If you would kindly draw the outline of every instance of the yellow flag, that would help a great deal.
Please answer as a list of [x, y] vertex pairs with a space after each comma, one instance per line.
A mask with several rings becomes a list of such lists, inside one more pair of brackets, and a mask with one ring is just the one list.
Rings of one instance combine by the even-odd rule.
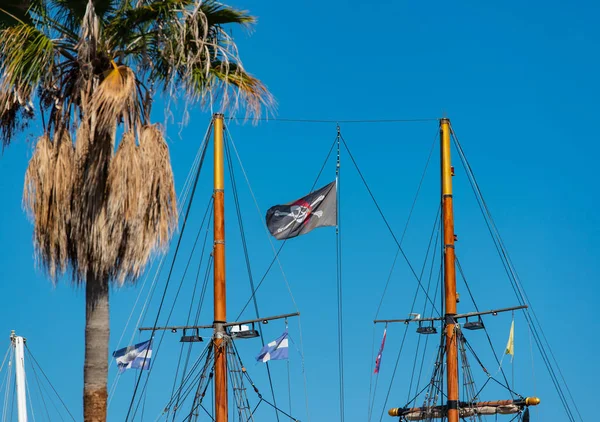
[[510, 333], [509, 332], [509, 337], [506, 348], [505, 353], [506, 354], [512, 355], [514, 358], [514, 319], [511, 324]]

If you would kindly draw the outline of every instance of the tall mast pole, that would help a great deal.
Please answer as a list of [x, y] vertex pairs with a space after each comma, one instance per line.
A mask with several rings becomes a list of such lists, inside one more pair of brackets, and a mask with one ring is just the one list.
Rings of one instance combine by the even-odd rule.
[[445, 300], [445, 320], [447, 379], [447, 409], [448, 422], [459, 422], [459, 411], [458, 407], [459, 399], [458, 364], [457, 331], [457, 325], [454, 318], [457, 312], [455, 257], [455, 241], [453, 208], [452, 185], [453, 170], [451, 164], [450, 120], [444, 117], [440, 122], [441, 156], [443, 232], [444, 244], [444, 278]]
[[213, 342], [215, 361], [215, 422], [227, 422], [228, 418], [227, 354], [226, 331], [224, 325], [226, 321], [226, 292], [225, 259], [224, 200], [224, 170], [223, 147], [223, 114], [214, 114], [214, 190], [213, 194], [214, 202], [214, 243], [213, 247], [214, 269], [214, 337]]
[[27, 422], [26, 386], [24, 354], [24, 338], [20, 336], [16, 336], [14, 329], [11, 333], [11, 340], [15, 349], [15, 365], [16, 385], [18, 416], [18, 422]]

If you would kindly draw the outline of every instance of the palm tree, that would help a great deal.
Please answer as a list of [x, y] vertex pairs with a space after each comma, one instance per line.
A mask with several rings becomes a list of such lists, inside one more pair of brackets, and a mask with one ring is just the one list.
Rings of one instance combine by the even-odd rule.
[[188, 101], [216, 104], [219, 109], [245, 108], [246, 114], [255, 116], [272, 104], [272, 98], [262, 83], [247, 73], [240, 62], [235, 44], [223, 27], [228, 24], [251, 25], [255, 19], [246, 12], [209, 0], [92, 0], [88, 2], [61, 0], [12, 0], [0, 7], [0, 133], [4, 146], [33, 118], [39, 118], [44, 126], [26, 171], [23, 200], [34, 226], [34, 244], [38, 260], [53, 281], [66, 274], [71, 276], [76, 284], [86, 284], [86, 312], [84, 382], [84, 421], [105, 421], [109, 325], [109, 286], [135, 282], [154, 253], [164, 250], [176, 225], [177, 215], [176, 199], [168, 149], [161, 127], [150, 122], [152, 100], [158, 95], [165, 97], [181, 95]]

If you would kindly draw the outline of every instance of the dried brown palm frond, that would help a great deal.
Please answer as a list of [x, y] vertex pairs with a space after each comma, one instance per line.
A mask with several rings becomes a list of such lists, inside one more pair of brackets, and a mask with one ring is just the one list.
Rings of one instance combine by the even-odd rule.
[[142, 189], [145, 205], [143, 221], [144, 227], [143, 241], [148, 245], [155, 245], [159, 249], [165, 248], [176, 226], [177, 214], [176, 197], [168, 147], [165, 141], [163, 134], [158, 125], [143, 126], [140, 137], [140, 149], [144, 176]]
[[139, 213], [141, 194], [141, 187], [144, 176], [140, 158], [134, 135], [132, 132], [126, 132], [119, 144], [117, 151], [110, 165], [108, 180], [108, 196], [109, 217], [128, 222], [134, 220], [139, 217]]
[[143, 181], [145, 176], [139, 149], [136, 143], [133, 133], [128, 132], [123, 137], [119, 144], [117, 151], [110, 165], [108, 181], [107, 215], [109, 224], [108, 228], [116, 253], [116, 264], [113, 268], [113, 275], [121, 284], [127, 279], [134, 280], [139, 276], [146, 261], [146, 245], [143, 240], [142, 226], [142, 216], [146, 198], [142, 191]]
[[65, 130], [61, 130], [55, 136], [54, 145], [55, 155], [53, 189], [51, 200], [52, 219], [54, 219], [53, 228], [52, 239], [51, 239], [54, 258], [61, 273], [66, 271], [68, 261], [69, 245], [69, 238], [71, 222], [71, 202], [73, 191], [73, 180], [75, 168], [75, 157], [74, 148], [69, 133]]
[[96, 132], [104, 132], [109, 133], [113, 132], [119, 120], [122, 118], [125, 126], [125, 130], [132, 130], [138, 122], [140, 113], [137, 98], [136, 78], [132, 70], [128, 66], [118, 66], [112, 61], [113, 68], [107, 72], [104, 78], [99, 85], [94, 91], [91, 98], [88, 116], [95, 118], [95, 128]]
[[54, 161], [54, 149], [48, 134], [43, 134], [38, 140], [33, 154], [28, 164], [25, 175], [25, 181], [23, 195], [23, 205], [29, 216], [34, 221], [36, 228], [39, 223], [44, 223], [47, 215], [50, 202]]
[[24, 129], [33, 117], [32, 109], [27, 104], [25, 105], [21, 104], [13, 91], [0, 89], [0, 135], [3, 147], [9, 145], [15, 133]]
[[48, 135], [44, 135], [38, 140], [35, 151], [30, 161], [26, 172], [23, 199], [24, 206], [34, 222], [34, 243], [37, 256], [52, 279], [65, 272], [69, 261], [69, 240], [71, 217], [72, 182], [74, 167], [74, 150], [69, 134], [65, 131], [61, 131], [55, 134], [54, 142], [51, 142]]

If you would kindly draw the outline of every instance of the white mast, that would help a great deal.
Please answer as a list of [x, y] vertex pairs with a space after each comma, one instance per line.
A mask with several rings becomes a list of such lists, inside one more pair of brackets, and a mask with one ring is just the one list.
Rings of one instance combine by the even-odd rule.
[[15, 366], [16, 382], [17, 396], [18, 418], [18, 422], [27, 422], [26, 386], [25, 374], [24, 347], [25, 339], [20, 336], [16, 336], [15, 331], [11, 330], [11, 339], [13, 346], [15, 349]]

